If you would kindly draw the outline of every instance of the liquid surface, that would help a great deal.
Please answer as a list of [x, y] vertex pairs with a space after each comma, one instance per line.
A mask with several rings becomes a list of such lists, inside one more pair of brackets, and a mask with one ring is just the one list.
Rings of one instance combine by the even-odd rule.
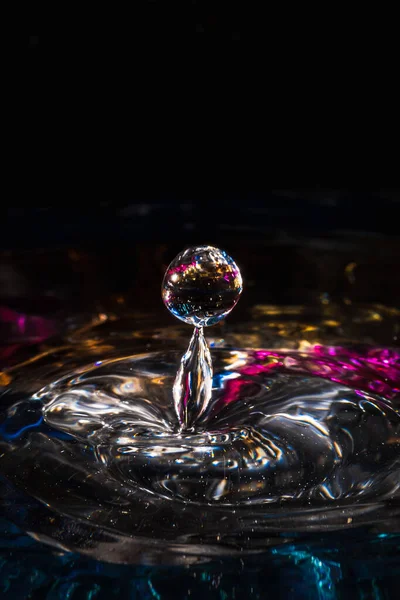
[[[154, 354], [106, 362], [75, 377], [62, 380], [39, 394], [45, 405], [43, 422], [91, 445], [99, 462], [107, 467], [124, 485], [137, 486], [160, 496], [191, 502], [209, 504], [287, 503], [292, 500], [318, 505], [343, 499], [372, 500], [393, 496], [398, 490], [400, 478], [400, 418], [396, 404], [361, 387], [355, 390], [330, 379], [337, 363], [329, 355], [329, 349], [318, 348], [317, 358], [260, 351], [215, 351], [213, 356], [215, 367], [213, 401], [192, 432], [178, 432], [170, 394], [177, 357], [174, 353]], [[359, 355], [353, 355], [347, 366], [364, 358]], [[323, 377], [314, 375], [319, 369]]]
[[[144, 552], [151, 556], [161, 539], [165, 554], [182, 557], [255, 552], [294, 533], [368, 525], [378, 529], [383, 522], [386, 528], [400, 514], [400, 351], [392, 346], [352, 341], [347, 327], [362, 331], [370, 341], [377, 323], [376, 309], [361, 310], [347, 322], [344, 316], [339, 326], [332, 318], [312, 322], [300, 309], [255, 308], [253, 320], [209, 338], [214, 370], [211, 400], [191, 431], [182, 432], [173, 399], [173, 384], [182, 354], [188, 342], [187, 327], [134, 332], [129, 321], [98, 322], [91, 328], [75, 334], [66, 343], [9, 370], [1, 398], [0, 472], [9, 483], [32, 500], [24, 516], [34, 534], [67, 548], [91, 548], [96, 556], [108, 556], [107, 560], [123, 560]], [[386, 335], [397, 323], [398, 314], [387, 312], [378, 323], [380, 335]], [[72, 533], [79, 530], [79, 542]]]

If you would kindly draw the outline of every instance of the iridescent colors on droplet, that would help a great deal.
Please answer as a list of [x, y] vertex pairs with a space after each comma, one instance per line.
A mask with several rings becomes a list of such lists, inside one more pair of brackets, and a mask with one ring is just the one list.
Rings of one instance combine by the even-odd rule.
[[198, 246], [189, 248], [178, 254], [168, 267], [162, 285], [162, 296], [164, 303], [173, 315], [181, 320], [198, 327], [213, 325], [222, 319], [231, 311], [238, 301], [242, 290], [242, 278], [238, 267], [233, 260], [226, 252], [211, 246]]

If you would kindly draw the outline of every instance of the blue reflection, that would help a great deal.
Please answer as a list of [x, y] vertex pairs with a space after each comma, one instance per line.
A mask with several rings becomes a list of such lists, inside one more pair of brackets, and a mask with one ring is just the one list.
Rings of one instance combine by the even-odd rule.
[[36, 428], [40, 426], [43, 422], [43, 415], [36, 422], [28, 424], [18, 430], [14, 433], [8, 433], [6, 429], [7, 425], [7, 421], [0, 426], [0, 435], [6, 440], [11, 440], [19, 438], [22, 434], [28, 430]]

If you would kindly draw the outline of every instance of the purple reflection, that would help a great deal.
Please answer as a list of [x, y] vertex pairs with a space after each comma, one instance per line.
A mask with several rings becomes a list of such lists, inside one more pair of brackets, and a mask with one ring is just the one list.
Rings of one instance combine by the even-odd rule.
[[177, 273], [183, 273], [190, 267], [196, 267], [197, 264], [196, 261], [193, 261], [187, 264], [182, 264], [175, 266], [171, 268], [167, 271], [168, 276]]
[[30, 315], [19, 313], [5, 306], [0, 306], [0, 329], [2, 342], [5, 344], [22, 343], [35, 343], [43, 341], [57, 332], [56, 320], [40, 316]]
[[[355, 349], [351, 348], [316, 345], [306, 353], [260, 350], [253, 353], [253, 361], [239, 370], [242, 375], [254, 376], [278, 370], [291, 373], [291, 372], [313, 375], [339, 383], [361, 391], [377, 393], [391, 399], [400, 393], [400, 353], [395, 350], [389, 350], [385, 348], [369, 348]], [[236, 395], [233, 391], [234, 380], [226, 383], [227, 390], [233, 389], [228, 395], [229, 401]]]

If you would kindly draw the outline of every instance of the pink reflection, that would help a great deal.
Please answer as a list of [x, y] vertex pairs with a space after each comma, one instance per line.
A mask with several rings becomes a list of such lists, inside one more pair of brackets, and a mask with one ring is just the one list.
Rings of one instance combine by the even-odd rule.
[[1, 339], [2, 343], [33, 343], [40, 342], [55, 334], [57, 331], [56, 323], [54, 319], [38, 316], [19, 313], [5, 306], [0, 306], [0, 323]]
[[238, 271], [236, 269], [232, 269], [232, 270], [227, 271], [223, 277], [223, 279], [229, 283], [234, 281], [238, 275]]
[[249, 379], [229, 379], [224, 382], [224, 393], [215, 403], [212, 408], [211, 416], [216, 414], [224, 407], [240, 399], [247, 397], [251, 397], [259, 387], [259, 383], [256, 383]]
[[[306, 353], [269, 351], [265, 350], [258, 350], [250, 355], [248, 364], [238, 370], [239, 374], [255, 377], [277, 371], [315, 376], [348, 386], [361, 392], [368, 392], [379, 394], [388, 399], [394, 398], [400, 391], [400, 352], [393, 350], [374, 348], [353, 349], [344, 347], [334, 347], [317, 345]], [[225, 386], [224, 405], [233, 401], [240, 395], [243, 399], [243, 386], [255, 383], [241, 380], [228, 380]]]
[[167, 275], [171, 275], [177, 273], [183, 273], [190, 267], [196, 267], [197, 262], [193, 260], [191, 263], [178, 265], [168, 270]]

